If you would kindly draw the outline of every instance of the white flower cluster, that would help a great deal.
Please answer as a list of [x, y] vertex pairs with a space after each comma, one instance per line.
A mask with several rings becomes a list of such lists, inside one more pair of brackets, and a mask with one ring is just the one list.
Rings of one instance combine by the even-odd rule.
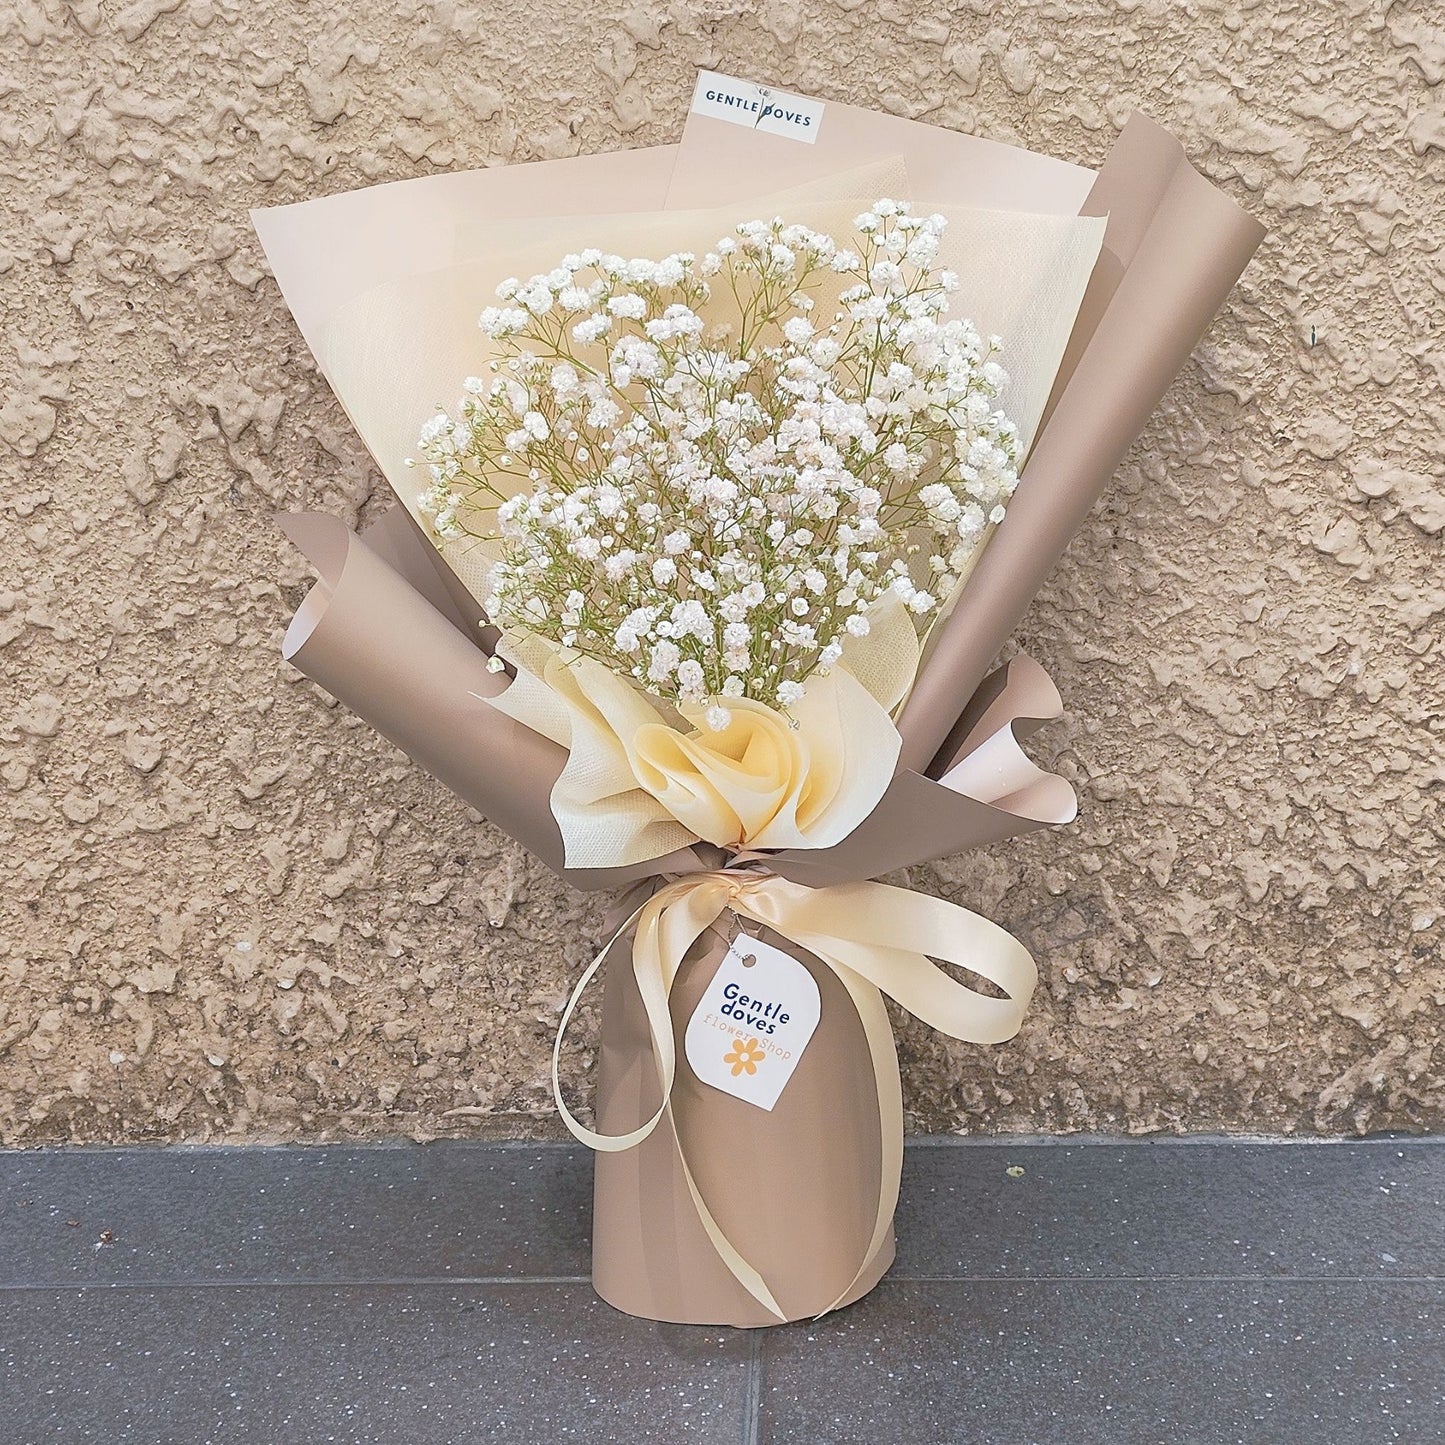
[[727, 699], [746, 697], [785, 709], [800, 698], [809, 675], [838, 661], [845, 637], [866, 635], [868, 607], [891, 588], [923, 623], [957, 585], [988, 525], [999, 521], [1017, 482], [1017, 431], [994, 402], [1007, 377], [996, 360], [1000, 338], [982, 339], [969, 321], [945, 317], [956, 278], [933, 268], [944, 218], [912, 216], [906, 203], [882, 200], [856, 219], [852, 246], [783, 220], [745, 222], [707, 254], [634, 261], [592, 250], [568, 256], [550, 273], [504, 283], [480, 325], [503, 349], [489, 380], [468, 379], [457, 415], [437, 414], [418, 443], [433, 480], [421, 500], [441, 538], [502, 535], [487, 611], [502, 629], [523, 628], [604, 663], [666, 700], [708, 704], [710, 725], [727, 726]]

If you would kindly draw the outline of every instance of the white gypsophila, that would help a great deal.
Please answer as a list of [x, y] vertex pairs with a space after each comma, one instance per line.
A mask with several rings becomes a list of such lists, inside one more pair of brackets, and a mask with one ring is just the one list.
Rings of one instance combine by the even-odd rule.
[[[538, 634], [606, 665], [670, 702], [707, 704], [707, 725], [727, 726], [727, 699], [748, 698], [785, 709], [799, 700], [810, 676], [837, 663], [845, 640], [868, 635], [867, 609], [891, 589], [923, 626], [949, 596], [1017, 485], [1018, 432], [994, 402], [1008, 378], [996, 359], [1003, 343], [946, 314], [956, 276], [931, 269], [946, 222], [885, 198], [856, 218], [850, 245], [782, 219], [746, 221], [702, 258], [683, 252], [654, 262], [583, 250], [545, 274], [504, 282], [480, 323], [502, 352], [487, 381], [468, 378], [456, 416], [441, 412], [423, 427], [418, 445], [432, 481], [420, 500], [440, 539], [501, 536], [487, 610], [498, 626]], [[817, 315], [820, 294], [834, 298], [830, 322]]]

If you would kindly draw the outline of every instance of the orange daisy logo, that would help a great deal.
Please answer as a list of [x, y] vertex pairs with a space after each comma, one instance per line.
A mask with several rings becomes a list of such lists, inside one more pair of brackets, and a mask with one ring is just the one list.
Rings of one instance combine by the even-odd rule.
[[766, 1056], [757, 1038], [751, 1038], [746, 1041], [738, 1040], [730, 1051], [724, 1055], [723, 1062], [731, 1065], [732, 1076], [737, 1077], [745, 1072], [750, 1076], [756, 1073], [758, 1064]]

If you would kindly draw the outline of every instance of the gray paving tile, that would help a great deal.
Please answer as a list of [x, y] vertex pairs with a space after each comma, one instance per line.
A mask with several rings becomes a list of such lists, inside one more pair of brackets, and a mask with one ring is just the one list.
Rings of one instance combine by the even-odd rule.
[[595, 1300], [585, 1286], [515, 1284], [486, 1287], [140, 1287], [0, 1292], [0, 1440], [10, 1445], [470, 1445], [474, 1442], [543, 1445], [572, 1440], [667, 1445], [742, 1439], [750, 1344], [744, 1334], [648, 1324], [619, 1315]]
[[1372, 1140], [1337, 1143], [1195, 1140], [1074, 1145], [988, 1142], [909, 1147], [897, 1220], [898, 1260], [891, 1277], [1054, 1277], [1267, 1276], [1380, 1278], [1445, 1277], [1445, 1140]]
[[395, 1280], [518, 1276], [578, 1278], [590, 1275], [591, 1162], [586, 1150], [578, 1148], [447, 1142], [429, 1145], [93, 1149], [0, 1152], [0, 1285], [105, 1282], [179, 1282], [232, 1279]]
[[859, 1305], [819, 1322], [771, 1331], [764, 1345], [760, 1445], [1153, 1445], [1343, 1445], [1394, 1440], [1430, 1445], [1445, 1441], [1445, 1284], [1409, 1282], [1356, 1284], [1263, 1280], [1245, 1283], [1084, 1281], [885, 1282]]
[[[393, 1280], [584, 1277], [589, 1273], [591, 1156], [576, 1146], [445, 1142], [423, 1145], [0, 1151], [0, 1284], [203, 1281], [216, 1279]], [[1369, 1140], [1334, 1144], [1193, 1140], [1113, 1144], [917, 1143], [907, 1149], [894, 1277], [1343, 1276], [1365, 1278], [1445, 1277], [1445, 1140]]]

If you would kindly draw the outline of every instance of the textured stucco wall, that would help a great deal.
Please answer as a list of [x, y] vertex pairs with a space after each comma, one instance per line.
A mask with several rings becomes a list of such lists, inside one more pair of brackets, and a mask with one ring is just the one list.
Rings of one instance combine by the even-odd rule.
[[[601, 903], [576, 897], [278, 660], [279, 635], [309, 576], [267, 520], [275, 508], [313, 506], [364, 519], [387, 501], [383, 487], [293, 329], [246, 222], [245, 209], [419, 173], [675, 139], [695, 67], [704, 65], [1098, 162], [1132, 107], [1174, 128], [1203, 170], [1269, 223], [1271, 236], [1026, 622], [1019, 640], [1052, 669], [1072, 710], [1039, 750], [1079, 784], [1084, 813], [1075, 828], [915, 871], [912, 882], [988, 912], [1033, 947], [1044, 981], [1020, 1040], [990, 1052], [899, 1028], [914, 1127], [933, 1130], [1229, 1129], [1332, 1132], [1445, 1126], [1442, 1043], [1442, 535], [1445, 531], [1445, 43], [1427, 5], [1226, 0], [1043, 3], [694, 0], [663, 6], [368, 3], [335, 7], [270, 0], [20, 0], [0, 8], [0, 449], [4, 479], [0, 564], [0, 1139], [9, 1142], [551, 1132], [546, 1062], [559, 1003], [598, 939]], [[579, 1084], [590, 1056], [579, 1042], [568, 1071]]]

